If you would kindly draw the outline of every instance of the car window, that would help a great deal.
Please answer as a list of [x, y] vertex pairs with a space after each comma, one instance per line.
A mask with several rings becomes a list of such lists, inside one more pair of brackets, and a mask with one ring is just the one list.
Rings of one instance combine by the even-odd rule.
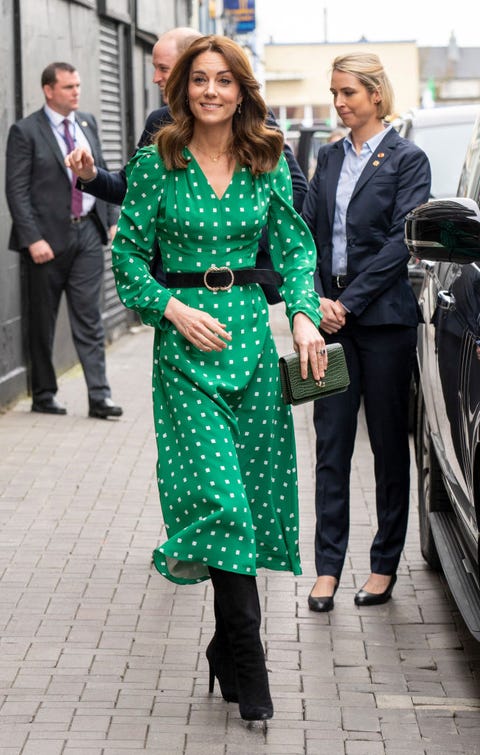
[[300, 132], [296, 130], [289, 130], [285, 132], [285, 142], [290, 146], [292, 150], [295, 155], [297, 154], [299, 138], [300, 138]]
[[286, 134], [286, 140], [292, 148], [300, 167], [309, 182], [315, 171], [319, 149], [322, 145], [329, 141], [332, 131], [329, 127], [324, 128], [320, 127], [306, 127], [297, 132], [288, 131]]
[[458, 196], [469, 197], [475, 200], [478, 204], [480, 201], [480, 115], [476, 122], [472, 135], [463, 166], [458, 188]]
[[330, 131], [324, 130], [318, 130], [313, 133], [312, 137], [308, 162], [308, 180], [310, 181], [314, 174], [317, 162], [318, 154], [320, 147], [328, 142], [330, 137]]
[[413, 127], [407, 137], [416, 143], [427, 155], [430, 162], [432, 174], [432, 183], [431, 194], [434, 198], [451, 197], [456, 196], [458, 184], [466, 149], [472, 133], [472, 122], [466, 123], [454, 123], [418, 128]]

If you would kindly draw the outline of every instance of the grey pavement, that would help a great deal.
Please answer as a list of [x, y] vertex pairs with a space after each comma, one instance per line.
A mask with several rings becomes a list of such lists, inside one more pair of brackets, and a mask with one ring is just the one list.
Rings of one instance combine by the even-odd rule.
[[[236, 705], [224, 703], [217, 690], [209, 696], [205, 648], [213, 631], [212, 591], [209, 583], [183, 588], [165, 581], [150, 564], [151, 550], [164, 536], [155, 478], [155, 450], [150, 391], [152, 331], [140, 326], [108, 348], [108, 370], [115, 398], [126, 410], [120, 421], [88, 419], [85, 384], [78, 368], [61, 377], [58, 398], [68, 406], [67, 417], [32, 414], [26, 397], [0, 416], [0, 755], [127, 755], [141, 752], [174, 755], [425, 755], [480, 754], [480, 646], [466, 630], [442, 577], [426, 568], [418, 547], [415, 468], [412, 463], [412, 504], [408, 538], [392, 600], [384, 606], [357, 609], [352, 598], [369, 572], [368, 548], [375, 528], [374, 489], [371, 453], [361, 417], [352, 473], [352, 521], [349, 553], [333, 613], [311, 614], [306, 601], [315, 577], [313, 555], [314, 511], [313, 500], [314, 442], [310, 404], [295, 408], [300, 482], [302, 577], [263, 571], [258, 579], [264, 614], [264, 636], [276, 715], [267, 726], [242, 722]], [[292, 350], [282, 306], [272, 307], [272, 321], [280, 353]]]

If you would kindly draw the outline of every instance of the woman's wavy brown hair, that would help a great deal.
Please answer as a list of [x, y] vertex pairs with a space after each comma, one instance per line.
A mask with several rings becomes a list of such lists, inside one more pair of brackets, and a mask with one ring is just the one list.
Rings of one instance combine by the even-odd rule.
[[167, 81], [165, 92], [173, 119], [173, 123], [161, 128], [154, 139], [167, 169], [187, 168], [188, 162], [183, 154], [183, 148], [191, 142], [194, 129], [194, 119], [188, 103], [188, 89], [191, 69], [194, 61], [201, 54], [207, 52], [218, 53], [225, 58], [229, 70], [240, 86], [242, 98], [240, 113], [238, 108], [233, 118], [231, 152], [238, 163], [249, 168], [253, 175], [258, 175], [272, 170], [276, 167], [283, 148], [283, 135], [280, 130], [265, 126], [267, 111], [265, 103], [260, 93], [260, 86], [253, 73], [248, 57], [240, 46], [228, 37], [209, 35], [200, 38], [191, 43], [178, 59]]

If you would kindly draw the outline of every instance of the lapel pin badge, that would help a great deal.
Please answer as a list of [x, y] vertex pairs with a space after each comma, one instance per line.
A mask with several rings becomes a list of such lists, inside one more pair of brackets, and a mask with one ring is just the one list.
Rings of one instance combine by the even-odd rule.
[[378, 160], [374, 160], [373, 162], [373, 166], [377, 167], [380, 163]]
[[83, 127], [87, 127], [88, 125], [88, 123], [85, 120], [81, 121], [82, 128]]
[[383, 152], [379, 152], [381, 153], [378, 153], [377, 157], [382, 158], [385, 156]]

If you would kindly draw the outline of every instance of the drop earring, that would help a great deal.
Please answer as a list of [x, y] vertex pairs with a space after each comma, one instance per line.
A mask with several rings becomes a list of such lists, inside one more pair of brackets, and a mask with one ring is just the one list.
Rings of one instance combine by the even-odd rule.
[[239, 102], [237, 108], [237, 114], [240, 115], [242, 111], [241, 104], [241, 102]]

